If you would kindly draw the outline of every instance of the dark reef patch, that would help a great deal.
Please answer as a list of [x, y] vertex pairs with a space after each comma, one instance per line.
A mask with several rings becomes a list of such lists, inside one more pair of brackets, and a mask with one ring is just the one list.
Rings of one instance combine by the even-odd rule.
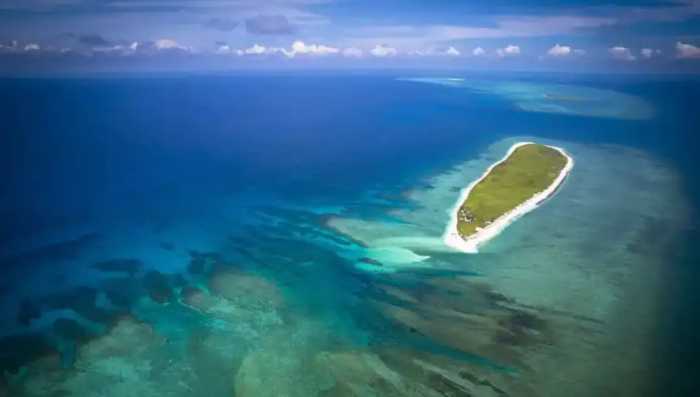
[[182, 274], [178, 273], [172, 276], [171, 279], [172, 286], [176, 288], [182, 288], [188, 285], [188, 281], [186, 279]]
[[172, 252], [176, 250], [176, 248], [174, 244], [169, 242], [161, 242], [159, 245], [161, 249]]
[[479, 377], [465, 370], [459, 372], [460, 377], [469, 381], [474, 384], [487, 387], [491, 389], [498, 395], [507, 396], [508, 394], [504, 389], [499, 388], [487, 379]]
[[514, 311], [506, 318], [499, 321], [499, 325], [504, 329], [496, 335], [495, 340], [500, 343], [517, 346], [527, 345], [536, 341], [538, 337], [542, 335], [546, 328], [546, 322], [542, 319], [531, 313], [523, 311]]
[[94, 334], [81, 325], [76, 321], [72, 319], [62, 318], [55, 320], [52, 326], [54, 333], [59, 336], [66, 339], [77, 342], [81, 342], [86, 341], [94, 335]]
[[142, 287], [132, 279], [127, 277], [120, 277], [116, 278], [111, 278], [103, 281], [100, 288], [112, 304], [118, 307], [128, 309], [131, 305], [143, 292]]
[[14, 373], [22, 366], [44, 356], [57, 353], [47, 340], [42, 335], [30, 333], [30, 334], [13, 335], [0, 338], [0, 373], [4, 373], [5, 371]]
[[170, 283], [167, 276], [155, 270], [152, 270], [147, 273], [144, 278], [144, 285], [150, 297], [156, 302], [163, 304], [167, 303], [173, 300], [173, 294]]
[[39, 318], [41, 315], [41, 310], [39, 306], [35, 303], [27, 299], [23, 299], [20, 305], [17, 315], [17, 322], [22, 325], [29, 326], [32, 320]]
[[187, 302], [191, 299], [191, 297], [195, 295], [203, 292], [201, 289], [195, 286], [188, 285], [188, 286], [183, 287], [180, 293], [182, 299]]
[[383, 267], [383, 265], [380, 261], [370, 258], [366, 257], [362, 257], [364, 258], [359, 259], [359, 262], [375, 266], [382, 267]]
[[51, 295], [41, 301], [43, 305], [52, 309], [72, 309], [83, 317], [89, 320], [100, 323], [109, 323], [113, 318], [115, 313], [104, 309], [97, 306], [97, 299], [98, 289], [87, 287], [77, 287], [67, 291]]
[[101, 237], [95, 233], [90, 233], [81, 236], [75, 239], [65, 240], [60, 242], [47, 245], [7, 257], [0, 259], [0, 268], [6, 269], [9, 268], [23, 268], [26, 266], [33, 266], [47, 262], [58, 262], [78, 258], [82, 251], [96, 242]]
[[137, 259], [127, 258], [118, 258], [116, 259], [112, 259], [95, 263], [92, 267], [101, 271], [106, 272], [121, 272], [129, 274], [132, 277], [143, 268], [143, 262]]
[[213, 266], [221, 262], [221, 257], [218, 253], [214, 252], [199, 252], [193, 250], [189, 252], [190, 257], [190, 261], [188, 265], [188, 270], [190, 274], [202, 275], [210, 272]]

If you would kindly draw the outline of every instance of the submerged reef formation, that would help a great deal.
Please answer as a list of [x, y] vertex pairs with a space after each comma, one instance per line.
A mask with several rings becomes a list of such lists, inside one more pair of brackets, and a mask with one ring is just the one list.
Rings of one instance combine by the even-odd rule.
[[449, 78], [435, 77], [433, 78], [403, 78], [398, 80], [404, 81], [437, 85], [460, 89], [465, 89], [478, 93], [497, 95], [513, 102], [521, 111], [532, 112], [629, 120], [643, 120], [652, 118], [655, 113], [654, 107], [642, 98], [612, 90], [565, 84], [537, 83], [538, 82], [475, 80], [462, 78]]
[[[408, 336], [437, 343], [429, 350], [456, 360], [463, 370], [469, 361], [471, 375], [501, 390], [494, 395], [530, 396], [567, 394], [576, 396], [607, 395], [652, 395], [655, 366], [652, 349], [665, 262], [676, 247], [686, 224], [689, 206], [682, 191], [681, 179], [669, 167], [645, 153], [621, 146], [577, 144], [551, 141], [547, 145], [565, 146], [577, 165], [557, 194], [557, 198], [516, 223], [482, 249], [481, 255], [467, 256], [447, 250], [439, 237], [453, 214], [442, 210], [453, 204], [455, 191], [461, 189], [464, 180], [475, 180], [519, 139], [509, 139], [494, 144], [483, 155], [430, 178], [404, 194], [415, 205], [390, 209], [387, 216], [361, 217], [348, 214], [327, 219], [327, 225], [363, 244], [362, 257], [373, 258], [378, 249], [404, 252], [405, 261], [384, 262], [382, 268], [357, 267], [387, 282], [379, 287], [384, 293], [374, 307]], [[419, 262], [409, 259], [411, 255], [429, 257]], [[450, 373], [448, 363], [436, 366]]]
[[[217, 269], [207, 274], [210, 288], [204, 289], [191, 285], [179, 289], [173, 288], [165, 274], [146, 273], [140, 300], [132, 303], [132, 313], [115, 318], [106, 330], [98, 335], [84, 333], [85, 329], [80, 323], [61, 318], [54, 323], [54, 334], [77, 342], [75, 360], [67, 366], [51, 343], [40, 337], [2, 339], [2, 343], [13, 343], [2, 353], [16, 352], [19, 361], [14, 366], [4, 368], [4, 389], [13, 396], [123, 396], [128, 395], [155, 396], [232, 395], [236, 372], [247, 351], [259, 345], [263, 335], [285, 325], [277, 310], [285, 304], [277, 287], [259, 276], [235, 269], [229, 265], [218, 264]], [[165, 285], [169, 286], [168, 293], [164, 292]], [[155, 293], [151, 284], [157, 284]]]
[[[654, 352], [650, 349], [657, 324], [664, 265], [685, 225], [687, 206], [679, 178], [668, 166], [643, 152], [617, 146], [588, 145], [548, 141], [546, 145], [565, 146], [578, 165], [554, 200], [510, 227], [477, 255], [464, 255], [446, 246], [440, 236], [453, 214], [447, 211], [466, 180], [475, 180], [520, 138], [496, 142], [482, 156], [437, 172], [408, 191], [392, 191], [394, 199], [385, 201], [381, 191], [363, 203], [337, 207], [256, 207], [245, 226], [234, 232], [228, 226], [213, 246], [187, 246], [186, 240], [153, 233], [151, 257], [115, 251], [86, 259], [84, 267], [100, 277], [19, 301], [11, 319], [22, 332], [0, 336], [0, 396], [156, 397], [271, 396], [448, 396], [529, 397], [566, 394], [577, 397], [596, 395], [641, 396], [653, 394]], [[162, 240], [177, 241], [177, 251], [161, 249]]]

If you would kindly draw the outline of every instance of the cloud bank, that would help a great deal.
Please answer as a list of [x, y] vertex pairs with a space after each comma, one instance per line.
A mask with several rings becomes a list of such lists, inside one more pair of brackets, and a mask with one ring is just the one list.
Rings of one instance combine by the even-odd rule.
[[[0, 48], [0, 68], [23, 71], [22, 56], [28, 60], [25, 64], [51, 70], [62, 64], [87, 70], [98, 67], [133, 69], [146, 68], [214, 68], [235, 66], [234, 55], [269, 58], [273, 65], [285, 66], [287, 62], [276, 62], [275, 58], [330, 58], [337, 65], [357, 65], [363, 63], [388, 64], [381, 59], [395, 57], [417, 67], [445, 62], [480, 68], [528, 68], [549, 70], [560, 66], [603, 71], [623, 67], [633, 69], [700, 72], [696, 22], [700, 15], [700, 0], [574, 1], [557, 2], [537, 0], [523, 4], [516, 2], [485, 3], [461, 1], [403, 2], [401, 7], [392, 7], [382, 0], [5, 0], [0, 1]], [[134, 63], [97, 64], [80, 58], [94, 57], [108, 63], [111, 57], [130, 56]], [[203, 57], [181, 62], [172, 57], [176, 54]], [[585, 54], [584, 62], [568, 62]], [[586, 42], [586, 49], [575, 47]], [[613, 67], [611, 60], [621, 60]], [[221, 60], [228, 54], [231, 60]]]

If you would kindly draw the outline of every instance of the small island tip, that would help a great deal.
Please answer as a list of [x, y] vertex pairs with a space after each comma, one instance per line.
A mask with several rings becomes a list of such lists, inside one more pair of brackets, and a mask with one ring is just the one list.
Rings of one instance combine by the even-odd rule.
[[573, 167], [574, 161], [562, 148], [531, 142], [518, 142], [513, 145], [502, 159], [492, 165], [478, 178], [461, 191], [459, 199], [451, 211], [450, 220], [443, 235], [443, 241], [448, 246], [464, 253], [477, 253], [479, 247], [502, 232], [505, 228], [520, 217], [538, 207], [541, 203], [554, 194], [561, 185]]

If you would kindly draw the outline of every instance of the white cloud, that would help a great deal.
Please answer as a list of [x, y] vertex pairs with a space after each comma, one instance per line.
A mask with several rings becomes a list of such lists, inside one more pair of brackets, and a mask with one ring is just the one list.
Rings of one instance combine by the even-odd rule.
[[169, 39], [160, 39], [155, 41], [155, 47], [158, 49], [166, 49], [175, 48], [179, 47], [179, 45], [176, 41]]
[[238, 54], [243, 55], [260, 55], [265, 54], [267, 50], [266, 47], [260, 45], [256, 43], [253, 46], [246, 49], [237, 51]]
[[[119, 44], [99, 46], [95, 46], [91, 48], [92, 53], [114, 54], [126, 56], [135, 54], [140, 47], [140, 42], [135, 41], [130, 44]], [[65, 53], [70, 52], [70, 49], [65, 49], [65, 48], [61, 50], [61, 53]]]
[[461, 52], [454, 47], [451, 46], [446, 49], [439, 49], [431, 48], [424, 50], [413, 50], [408, 52], [408, 55], [417, 56], [424, 56], [426, 57], [431, 56], [435, 57], [446, 56], [453, 57], [460, 56]]
[[482, 47], [477, 47], [473, 49], [472, 54], [474, 56], [481, 56], [485, 55], [486, 52], [485, 51]]
[[193, 49], [190, 47], [184, 46], [180, 44], [176, 41], [171, 39], [159, 39], [154, 42], [155, 49], [160, 50], [173, 50], [190, 51]]
[[547, 56], [558, 58], [562, 58], [572, 56], [580, 56], [585, 55], [585, 51], [581, 49], [576, 49], [570, 46], [566, 45], [561, 45], [557, 43], [547, 51]]
[[461, 54], [461, 52], [452, 46], [451, 46], [445, 51], [445, 55], [452, 56], [460, 56]]
[[628, 61], [635, 61], [636, 57], [632, 53], [630, 49], [625, 47], [620, 46], [617, 46], [609, 48], [608, 52], [614, 59]]
[[296, 54], [293, 50], [289, 50], [285, 48], [277, 47], [268, 47], [264, 52], [264, 53], [269, 54], [282, 54], [290, 58], [293, 58]]
[[355, 58], [359, 58], [363, 56], [363, 52], [361, 49], [353, 47], [349, 47], [351, 48], [345, 48], [342, 52], [343, 56], [348, 57]]
[[233, 52], [232, 48], [228, 45], [224, 44], [219, 46], [218, 47], [215, 52], [216, 54], [223, 55], [227, 55], [232, 53]]
[[106, 46], [102, 46], [94, 47], [93, 46], [92, 51], [98, 53], [106, 53], [123, 52], [127, 50], [127, 47], [123, 46], [124, 45], [116, 44], [118, 45]]
[[562, 45], [561, 45], [557, 43], [552, 47], [548, 50], [547, 54], [551, 56], [557, 57], [561, 57], [570, 55], [572, 53], [572, 49], [570, 46]]
[[510, 44], [512, 45], [509, 45], [504, 48], [500, 48], [496, 50], [497, 56], [502, 57], [517, 56], [521, 54], [521, 51], [519, 46]]
[[411, 50], [406, 54], [413, 56], [426, 56], [433, 55], [433, 54], [432, 50]]
[[398, 52], [396, 48], [386, 46], [382, 45], [376, 45], [370, 52], [373, 56], [378, 57], [383, 57], [394, 56], [398, 54]]
[[686, 59], [695, 58], [700, 58], [700, 47], [685, 43], [677, 42], [675, 47], [676, 49], [676, 53], [678, 58]]
[[38, 44], [34, 43], [30, 43], [26, 45], [25, 44], [24, 51], [38, 51], [40, 50], [40, 46]]
[[661, 50], [658, 49], [644, 48], [640, 50], [640, 54], [643, 58], [648, 59], [650, 59], [656, 56], [661, 54]]
[[285, 54], [291, 57], [297, 54], [324, 55], [335, 54], [341, 52], [338, 48], [317, 44], [312, 44], [308, 45], [301, 41], [296, 41], [292, 44], [292, 48], [291, 52]]

